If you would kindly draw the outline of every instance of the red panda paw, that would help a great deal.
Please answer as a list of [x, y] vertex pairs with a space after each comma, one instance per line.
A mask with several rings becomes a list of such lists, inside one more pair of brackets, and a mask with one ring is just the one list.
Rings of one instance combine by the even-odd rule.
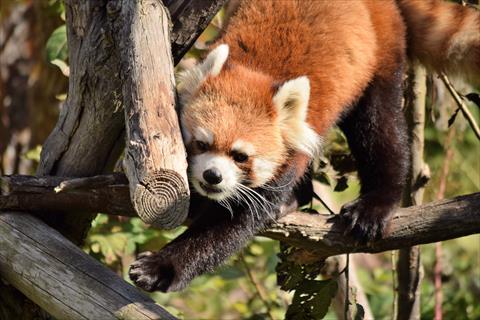
[[161, 251], [156, 253], [149, 252], [145, 252], [139, 255], [136, 261], [131, 264], [129, 271], [129, 276], [136, 286], [137, 286], [148, 292], [159, 291], [166, 292], [172, 290], [171, 286], [174, 279], [175, 273], [173, 266], [169, 261], [162, 256]]
[[389, 224], [391, 220], [392, 214], [396, 205], [396, 201], [390, 201], [385, 199], [385, 197], [374, 193], [370, 193], [362, 196], [355, 200], [344, 205], [341, 210], [340, 213], [346, 225], [345, 234], [350, 234], [358, 243], [365, 244], [380, 239], [387, 234]]

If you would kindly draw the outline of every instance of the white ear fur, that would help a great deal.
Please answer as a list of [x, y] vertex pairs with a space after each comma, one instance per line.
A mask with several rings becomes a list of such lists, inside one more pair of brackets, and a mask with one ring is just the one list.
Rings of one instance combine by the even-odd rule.
[[320, 146], [320, 138], [314, 130], [310, 127], [306, 121], [310, 92], [310, 83], [306, 75], [286, 82], [280, 86], [273, 98], [273, 103], [277, 109], [279, 116], [279, 122], [288, 144], [293, 148], [297, 150], [305, 153], [310, 156], [315, 155]]
[[205, 78], [210, 75], [213, 76], [217, 76], [223, 67], [229, 55], [229, 45], [223, 44], [217, 47], [209, 53], [202, 63], [194, 67], [179, 74], [177, 78], [177, 88], [182, 104], [186, 103], [196, 91]]
[[201, 69], [204, 76], [210, 75], [217, 76], [220, 72], [228, 57], [229, 53], [229, 45], [223, 44], [217, 47], [208, 54], [206, 58], [200, 66]]

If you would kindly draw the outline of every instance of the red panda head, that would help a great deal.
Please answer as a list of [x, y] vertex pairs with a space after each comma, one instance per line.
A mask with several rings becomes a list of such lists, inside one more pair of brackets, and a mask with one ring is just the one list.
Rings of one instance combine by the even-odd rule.
[[318, 136], [309, 126], [306, 121], [310, 87], [308, 77], [301, 77], [278, 84], [270, 76], [234, 63], [227, 63], [229, 49], [227, 45], [220, 45], [209, 53], [202, 63], [180, 75], [178, 89], [181, 106], [181, 122], [184, 139], [189, 152], [189, 168], [192, 185], [201, 194], [218, 201], [237, 196], [246, 188], [262, 187], [274, 178], [279, 168], [286, 162], [292, 151], [298, 151], [312, 156], [318, 145]]

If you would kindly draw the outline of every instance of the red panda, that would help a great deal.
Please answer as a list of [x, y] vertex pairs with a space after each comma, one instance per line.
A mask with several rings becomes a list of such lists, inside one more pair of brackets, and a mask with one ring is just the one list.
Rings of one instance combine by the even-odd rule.
[[178, 86], [181, 108], [181, 125], [189, 155], [190, 178], [193, 188], [201, 195], [218, 202], [232, 211], [231, 217], [213, 203], [210, 211], [197, 218], [184, 234], [157, 253], [144, 255], [131, 266], [130, 276], [137, 285], [147, 290], [179, 291], [195, 276], [211, 270], [246, 243], [248, 239], [274, 219], [267, 213], [277, 214], [283, 204], [289, 201], [295, 185], [305, 174], [311, 160], [319, 150], [323, 136], [336, 123], [344, 131], [357, 164], [362, 187], [360, 197], [342, 208], [341, 214], [352, 237], [364, 242], [375, 240], [385, 234], [393, 210], [399, 201], [408, 171], [409, 156], [405, 122], [401, 108], [403, 75], [407, 56], [435, 70], [464, 75], [474, 83], [480, 84], [480, 14], [476, 10], [437, 0], [369, 0], [347, 1], [299, 0], [244, 0], [223, 34], [202, 63], [182, 75]]

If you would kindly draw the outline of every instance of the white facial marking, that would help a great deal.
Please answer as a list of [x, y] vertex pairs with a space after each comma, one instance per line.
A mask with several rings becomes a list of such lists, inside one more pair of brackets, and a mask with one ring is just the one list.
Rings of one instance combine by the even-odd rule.
[[266, 183], [273, 177], [276, 166], [275, 163], [271, 162], [271, 161], [259, 158], [255, 158], [253, 161], [253, 170], [255, 175], [255, 179], [253, 187], [257, 187], [262, 185]]
[[[210, 152], [206, 152], [192, 157], [191, 166], [192, 183], [195, 189], [202, 195], [218, 201], [227, 198], [233, 194], [235, 190], [235, 188], [242, 173], [240, 169], [236, 166], [232, 160], [228, 157]], [[211, 187], [219, 190], [219, 192], [209, 192], [203, 188], [201, 184], [209, 185], [203, 177], [203, 172], [213, 168], [219, 170], [222, 177], [222, 182]]]
[[197, 141], [201, 141], [208, 144], [209, 145], [213, 145], [214, 135], [210, 130], [200, 127], [194, 129], [194, 136]]
[[244, 153], [249, 156], [253, 156], [255, 153], [255, 149], [254, 145], [250, 143], [240, 139], [237, 139], [232, 145], [232, 150]]

